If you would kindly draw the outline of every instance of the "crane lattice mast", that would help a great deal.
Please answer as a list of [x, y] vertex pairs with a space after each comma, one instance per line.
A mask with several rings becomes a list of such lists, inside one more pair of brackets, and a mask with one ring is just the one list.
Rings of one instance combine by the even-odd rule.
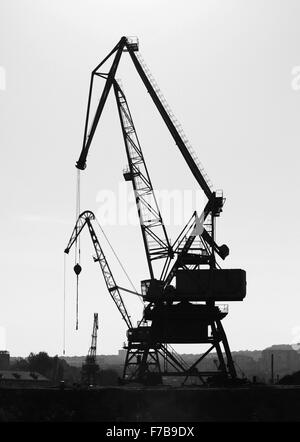
[[89, 349], [88, 354], [86, 357], [85, 362], [82, 366], [81, 375], [81, 380], [84, 385], [92, 386], [98, 384], [99, 382], [100, 368], [96, 361], [97, 345], [98, 320], [98, 313], [94, 313], [93, 327], [91, 345]]
[[91, 345], [89, 349], [88, 356], [89, 359], [96, 361], [97, 346], [97, 342], [98, 324], [98, 313], [94, 313], [93, 329], [92, 334], [92, 338]]
[[168, 257], [173, 258], [172, 248], [169, 241], [164, 223], [157, 202], [153, 188], [139, 140], [127, 101], [124, 93], [117, 81], [114, 81], [114, 89], [126, 151], [128, 162], [128, 169], [124, 171], [124, 180], [132, 182], [143, 238], [150, 275], [151, 279], [155, 277], [151, 261]]

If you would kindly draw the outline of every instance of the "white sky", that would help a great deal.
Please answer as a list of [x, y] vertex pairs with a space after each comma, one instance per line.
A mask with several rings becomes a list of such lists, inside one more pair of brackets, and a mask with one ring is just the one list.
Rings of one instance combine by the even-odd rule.
[[[227, 199], [218, 227], [218, 242], [228, 244], [232, 252], [223, 265], [228, 268], [243, 268], [247, 271], [248, 291], [245, 302], [230, 305], [230, 313], [224, 324], [232, 350], [263, 348], [274, 343], [292, 343], [295, 331], [300, 325], [299, 272], [299, 192], [300, 92], [292, 88], [292, 69], [300, 64], [300, 3], [296, 0], [153, 0], [149, 1], [93, 0], [0, 0], [0, 66], [5, 69], [6, 89], [0, 91], [1, 130], [1, 248], [0, 253], [1, 283], [0, 326], [6, 333], [6, 346], [12, 355], [25, 355], [43, 350], [52, 355], [62, 353], [63, 308], [63, 253], [73, 228], [75, 213], [75, 166], [81, 147], [90, 73], [123, 35], [138, 35], [142, 53], [172, 108], [182, 124], [216, 188], [222, 188]], [[90, 343], [93, 313], [98, 311], [100, 323], [98, 353], [116, 353], [125, 339], [125, 327], [106, 290], [102, 276], [91, 258], [92, 248], [87, 234], [82, 242], [83, 270], [80, 285], [80, 329], [75, 331], [75, 279], [72, 274], [73, 256], [68, 257], [66, 345], [66, 354], [86, 354]], [[170, 138], [129, 61], [129, 56], [125, 53], [120, 71], [155, 187], [159, 189], [196, 189], [196, 185], [174, 143]], [[98, 211], [97, 194], [104, 189], [116, 190], [123, 180], [122, 170], [126, 162], [115, 103], [111, 95], [88, 159], [88, 167], [82, 174], [82, 208]], [[136, 284], [148, 276], [139, 228], [130, 226], [106, 227], [106, 232]], [[140, 316], [140, 303], [130, 295], [124, 297], [135, 321]], [[184, 346], [183, 351], [199, 352], [200, 347]]]

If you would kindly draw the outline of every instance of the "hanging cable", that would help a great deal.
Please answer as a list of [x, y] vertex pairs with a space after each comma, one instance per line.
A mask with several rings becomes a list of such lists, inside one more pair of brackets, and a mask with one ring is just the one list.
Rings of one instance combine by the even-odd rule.
[[78, 330], [78, 323], [79, 321], [78, 314], [79, 305], [78, 298], [79, 293], [78, 288], [78, 275], [76, 275], [76, 330]]
[[[76, 237], [75, 246], [75, 260], [74, 271], [76, 275], [76, 330], [78, 330], [79, 318], [79, 273], [80, 275], [82, 269], [80, 264], [81, 256], [80, 241], [80, 237], [78, 236]], [[75, 222], [77, 222], [77, 220], [80, 214], [80, 171], [78, 168], [77, 172], [76, 191], [76, 218]]]
[[74, 267], [74, 271], [76, 275], [76, 330], [78, 330], [78, 322], [79, 302], [79, 275], [81, 272], [81, 266], [77, 263]]
[[[81, 196], [81, 189], [80, 176], [81, 178], [80, 172], [81, 172], [78, 168], [77, 172], [76, 187], [76, 205], [75, 224], [80, 214], [80, 206], [81, 200], [80, 202]], [[75, 266], [77, 263], [77, 261], [80, 265], [80, 252], [81, 254], [80, 245], [80, 236], [76, 238], [75, 245]]]
[[63, 355], [65, 355], [65, 332], [66, 326], [65, 328], [66, 323], [65, 319], [66, 313], [66, 255], [64, 252], [64, 260], [63, 281]]

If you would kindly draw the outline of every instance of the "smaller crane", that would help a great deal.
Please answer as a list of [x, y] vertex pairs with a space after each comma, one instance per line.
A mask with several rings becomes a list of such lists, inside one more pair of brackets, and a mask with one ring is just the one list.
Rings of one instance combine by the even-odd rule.
[[97, 385], [99, 377], [100, 368], [96, 361], [97, 342], [98, 322], [98, 313], [94, 313], [94, 318], [91, 345], [89, 349], [88, 354], [86, 357], [85, 363], [82, 365], [81, 378], [83, 384], [88, 386], [93, 385]]

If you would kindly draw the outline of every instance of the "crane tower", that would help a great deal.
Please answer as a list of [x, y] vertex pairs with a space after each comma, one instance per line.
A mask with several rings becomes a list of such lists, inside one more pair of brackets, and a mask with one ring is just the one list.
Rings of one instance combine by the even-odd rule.
[[81, 374], [82, 383], [89, 386], [92, 385], [97, 385], [99, 378], [99, 374], [100, 368], [96, 361], [97, 344], [98, 322], [98, 313], [94, 313], [93, 327], [91, 345], [89, 349], [88, 354], [86, 357], [85, 363], [82, 365], [82, 369]]

